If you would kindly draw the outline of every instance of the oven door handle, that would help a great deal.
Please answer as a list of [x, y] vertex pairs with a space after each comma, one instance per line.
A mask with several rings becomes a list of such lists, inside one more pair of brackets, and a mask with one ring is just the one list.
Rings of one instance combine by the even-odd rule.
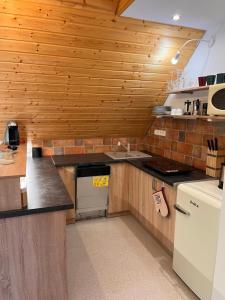
[[187, 216], [190, 216], [190, 213], [181, 207], [177, 204], [174, 205], [175, 210]]

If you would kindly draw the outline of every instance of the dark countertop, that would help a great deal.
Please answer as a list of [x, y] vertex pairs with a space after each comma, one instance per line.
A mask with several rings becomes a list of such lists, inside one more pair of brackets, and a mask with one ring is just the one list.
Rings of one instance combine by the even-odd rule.
[[[145, 167], [145, 162], [152, 159], [151, 158], [135, 159], [114, 160], [109, 157], [103, 153], [99, 153], [97, 154], [90, 154], [58, 155], [52, 156], [53, 163], [57, 167], [74, 166], [78, 166], [86, 164], [86, 165], [91, 164], [108, 164], [121, 162], [125, 162], [129, 163], [147, 173], [168, 184], [168, 185], [175, 186], [179, 183], [184, 182], [196, 181], [205, 180], [212, 180], [212, 177], [206, 175], [205, 172], [198, 169], [194, 169], [190, 172], [185, 174], [171, 175], [164, 175], [158, 172], [151, 169]], [[144, 151], [144, 152], [160, 159], [160, 156]]]
[[65, 210], [73, 208], [74, 206], [70, 198], [60, 177], [56, 168], [52, 162], [51, 158], [27, 158], [27, 192], [28, 206], [26, 209], [12, 210], [8, 211], [0, 212], [0, 219], [5, 218], [15, 217], [33, 214]]
[[[28, 158], [27, 161], [27, 189], [28, 207], [25, 209], [13, 210], [0, 212], [0, 219], [6, 218], [17, 217], [27, 215], [70, 209], [74, 207], [72, 202], [59, 175], [56, 167], [72, 166], [76, 166], [94, 164], [108, 164], [122, 162], [126, 162], [174, 187], [179, 183], [184, 182], [207, 180], [212, 180], [212, 177], [207, 176], [203, 171], [196, 169], [189, 173], [176, 175], [164, 175], [151, 169], [145, 167], [145, 162], [152, 159], [151, 158], [122, 160], [114, 160], [103, 153], [99, 154], [86, 154], [53, 156], [52, 158], [34, 158], [36, 159]], [[148, 153], [155, 157], [155, 155]]]
[[105, 154], [103, 153], [91, 153], [89, 154], [76, 154], [60, 155], [56, 155], [52, 156], [53, 164], [57, 167], [76, 166], [78, 165], [93, 164], [103, 164], [115, 162], [115, 160], [114, 160]]
[[205, 180], [212, 180], [213, 178], [209, 176], [206, 175], [205, 172], [197, 169], [193, 169], [193, 171], [187, 173], [174, 175], [164, 175], [152, 169], [150, 169], [146, 167], [145, 166], [146, 159], [138, 160], [129, 160], [129, 163], [141, 170], [162, 181], [169, 185], [174, 186], [182, 182], [198, 181]]

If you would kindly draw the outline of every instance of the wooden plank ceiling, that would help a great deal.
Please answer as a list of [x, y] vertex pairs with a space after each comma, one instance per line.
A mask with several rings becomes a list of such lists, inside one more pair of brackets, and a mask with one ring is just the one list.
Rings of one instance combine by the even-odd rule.
[[[199, 30], [155, 23], [115, 16], [115, 12], [118, 6], [118, 1], [112, 0], [35, 0], [31, 1], [17, 0], [4, 1], [0, 0], [0, 134], [2, 134], [6, 121], [13, 119], [18, 120], [23, 137], [47, 139], [79, 137], [116, 136], [140, 136], [144, 134], [151, 120], [151, 111], [153, 106], [164, 102], [165, 96], [166, 83], [175, 69], [170, 63], [170, 59], [181, 45], [189, 38], [202, 38], [203, 32]], [[183, 52], [178, 68], [183, 68], [193, 53], [196, 45], [189, 45]]]
[[121, 15], [134, 1], [135, 0], [121, 0], [117, 1], [116, 11], [115, 11], [117, 15]]

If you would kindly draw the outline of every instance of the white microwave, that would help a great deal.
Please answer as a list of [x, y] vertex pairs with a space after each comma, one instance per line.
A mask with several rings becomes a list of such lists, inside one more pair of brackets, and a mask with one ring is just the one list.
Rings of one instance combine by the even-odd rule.
[[209, 87], [208, 102], [208, 107], [207, 114], [210, 115], [225, 115], [225, 83], [223, 83], [221, 84], [212, 85]]

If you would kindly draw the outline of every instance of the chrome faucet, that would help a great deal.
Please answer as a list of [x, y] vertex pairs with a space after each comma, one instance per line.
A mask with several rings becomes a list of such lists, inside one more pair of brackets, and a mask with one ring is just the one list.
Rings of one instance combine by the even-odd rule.
[[130, 143], [126, 144], [128, 145], [126, 146], [119, 141], [118, 140], [118, 144], [116, 145], [121, 146], [128, 152], [130, 152]]

